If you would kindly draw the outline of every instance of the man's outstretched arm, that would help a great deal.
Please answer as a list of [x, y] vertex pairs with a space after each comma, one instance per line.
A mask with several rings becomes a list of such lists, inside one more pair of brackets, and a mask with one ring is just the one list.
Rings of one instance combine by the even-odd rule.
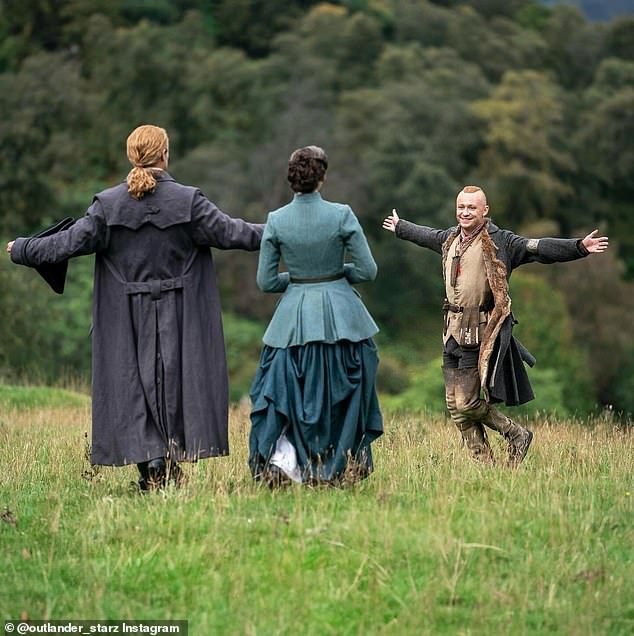
[[399, 218], [397, 211], [393, 209], [391, 215], [385, 218], [382, 225], [383, 229], [394, 233], [398, 238], [410, 241], [422, 247], [428, 248], [439, 253], [442, 251], [442, 246], [453, 229], [441, 230], [413, 223]]

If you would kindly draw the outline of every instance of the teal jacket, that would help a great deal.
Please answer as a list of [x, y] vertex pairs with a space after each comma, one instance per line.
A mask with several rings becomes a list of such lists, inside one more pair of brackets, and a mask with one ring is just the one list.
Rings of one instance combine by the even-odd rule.
[[[272, 347], [283, 348], [315, 341], [333, 343], [342, 340], [357, 342], [371, 337], [378, 332], [378, 327], [365, 307], [358, 293], [350, 284], [374, 280], [378, 271], [360, 224], [349, 206], [323, 200], [319, 192], [295, 196], [289, 204], [269, 213], [261, 244], [257, 277], [258, 285], [263, 292], [284, 292], [263, 338], [265, 344]], [[342, 275], [339, 279], [323, 282], [293, 283], [293, 279], [316, 279], [332, 277]], [[279, 264], [282, 259], [288, 271], [279, 272]], [[352, 262], [344, 264], [344, 256]]]

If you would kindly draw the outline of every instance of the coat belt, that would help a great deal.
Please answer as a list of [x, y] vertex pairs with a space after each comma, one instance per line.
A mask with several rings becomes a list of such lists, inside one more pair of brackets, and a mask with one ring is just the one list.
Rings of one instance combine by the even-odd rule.
[[344, 277], [344, 273], [342, 272], [337, 274], [319, 277], [310, 278], [302, 277], [290, 277], [290, 282], [298, 284], [305, 284], [327, 282], [338, 280]]
[[152, 300], [158, 300], [162, 293], [171, 291], [183, 288], [183, 277], [168, 279], [157, 279], [140, 282], [128, 282], [124, 283], [125, 293], [129, 295], [138, 294], [151, 294]]

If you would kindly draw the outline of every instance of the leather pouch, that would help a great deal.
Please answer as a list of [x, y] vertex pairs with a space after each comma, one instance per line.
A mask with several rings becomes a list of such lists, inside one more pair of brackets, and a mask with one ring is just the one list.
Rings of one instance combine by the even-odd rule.
[[460, 337], [459, 342], [460, 346], [467, 349], [474, 349], [480, 346], [480, 307], [475, 307], [471, 308], [465, 307], [462, 312], [462, 319], [459, 333]]

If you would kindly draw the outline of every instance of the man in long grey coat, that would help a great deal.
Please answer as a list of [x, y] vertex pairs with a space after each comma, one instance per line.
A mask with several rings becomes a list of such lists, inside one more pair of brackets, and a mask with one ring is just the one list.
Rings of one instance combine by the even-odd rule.
[[139, 483], [142, 490], [159, 487], [181, 475], [177, 462], [228, 454], [228, 384], [220, 305], [210, 248], [258, 250], [264, 226], [235, 219], [223, 213], [196, 188], [179, 184], [167, 172], [170, 142], [164, 129], [153, 126], [141, 126], [133, 131], [127, 141], [128, 158], [133, 165], [126, 182], [96, 194], [85, 215], [67, 229], [45, 238], [19, 238], [6, 246], [14, 262], [33, 267], [62, 262], [69, 258], [95, 252], [96, 256], [93, 295], [92, 463], [104, 465], [137, 464], [141, 475]]
[[534, 364], [534, 357], [512, 336], [513, 320], [508, 284], [512, 270], [525, 263], [536, 262], [547, 264], [574, 260], [607, 249], [608, 237], [596, 237], [597, 229], [582, 239], [529, 239], [499, 228], [488, 219], [489, 209], [484, 191], [476, 186], [465, 186], [456, 199], [457, 226], [442, 230], [419, 225], [400, 219], [395, 209], [383, 222], [383, 228], [394, 233], [399, 238], [411, 241], [441, 254], [446, 297], [444, 306], [443, 363], [447, 407], [467, 446], [475, 458], [487, 463], [493, 460], [485, 429], [485, 425], [503, 435], [508, 442], [509, 463], [516, 466], [524, 459], [533, 438], [533, 433], [520, 426], [493, 406], [497, 401], [516, 406], [534, 398], [524, 363]]

